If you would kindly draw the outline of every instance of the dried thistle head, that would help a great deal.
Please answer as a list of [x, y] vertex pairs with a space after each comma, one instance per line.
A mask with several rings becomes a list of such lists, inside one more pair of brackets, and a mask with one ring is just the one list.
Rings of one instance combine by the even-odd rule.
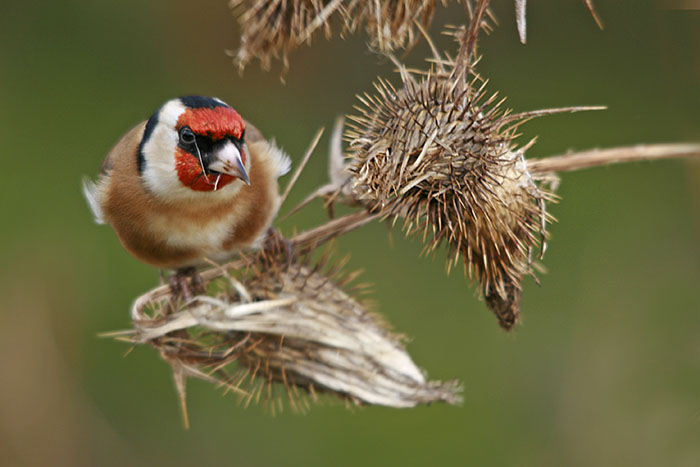
[[[393, 50], [409, 48], [414, 45], [418, 37], [416, 30], [416, 23], [421, 25], [426, 29], [431, 22], [438, 0], [421, 1], [417, 0], [353, 0], [348, 3], [346, 18], [346, 25], [349, 30], [353, 30], [363, 25], [370, 39], [370, 46], [382, 52], [389, 52]], [[443, 5], [447, 2], [443, 0]]]
[[323, 29], [327, 38], [331, 35], [330, 19], [343, 3], [336, 0], [230, 0], [230, 6], [238, 18], [242, 30], [240, 47], [233, 55], [241, 71], [252, 58], [260, 59], [263, 67], [268, 70], [272, 57], [281, 58], [288, 69], [288, 54], [304, 43], [310, 43], [313, 32], [319, 28]]
[[150, 343], [158, 349], [162, 357], [172, 366], [184, 408], [185, 380], [188, 376], [204, 379], [239, 394], [245, 405], [263, 400], [273, 412], [282, 408], [284, 399], [288, 399], [291, 409], [304, 411], [320, 392], [333, 394], [350, 403], [408, 407], [438, 401], [459, 402], [458, 384], [429, 382], [404, 350], [401, 337], [389, 331], [385, 323], [350, 295], [349, 284], [357, 275], [342, 273], [342, 262], [324, 268], [325, 259], [314, 262], [289, 260], [280, 254], [264, 251], [233, 264], [232, 268], [204, 272], [208, 293], [171, 311], [172, 297], [167, 286], [156, 289], [138, 300], [134, 306], [134, 330], [119, 334], [119, 338], [135, 343]]
[[[351, 33], [360, 28], [364, 28], [370, 38], [370, 46], [382, 52], [413, 47], [418, 37], [417, 29], [429, 27], [438, 0], [289, 0], [231, 0], [230, 5], [237, 17], [242, 30], [240, 48], [232, 54], [241, 70], [254, 58], [261, 60], [262, 66], [267, 69], [273, 57], [282, 59], [286, 70], [289, 64], [288, 54], [303, 44], [309, 44], [316, 31], [323, 30], [327, 39], [331, 36], [334, 18], [338, 21], [341, 34]], [[471, 12], [471, 0], [465, 1]]]
[[461, 48], [456, 60], [435, 58], [436, 65], [424, 74], [414, 75], [399, 65], [402, 83], [398, 89], [382, 79], [377, 83], [375, 96], [365, 95], [345, 138], [349, 140], [354, 197], [370, 209], [394, 220], [402, 219], [406, 233], [421, 232], [428, 252], [445, 242], [449, 253], [448, 270], [462, 258], [467, 274], [478, 279], [487, 304], [495, 313], [504, 328], [509, 329], [518, 321], [522, 278], [532, 272], [531, 253], [545, 235], [545, 203], [552, 196], [541, 188], [528, 170], [523, 148], [517, 149], [514, 143], [517, 125], [529, 114], [512, 115], [501, 107], [496, 94], [487, 95], [485, 84], [472, 70], [470, 33], [463, 30], [458, 33]]

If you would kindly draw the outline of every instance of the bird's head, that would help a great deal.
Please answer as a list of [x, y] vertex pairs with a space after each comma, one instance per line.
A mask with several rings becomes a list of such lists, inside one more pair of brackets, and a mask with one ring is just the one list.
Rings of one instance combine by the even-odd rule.
[[138, 170], [149, 191], [166, 199], [201, 197], [211, 192], [221, 192], [229, 195], [246, 184], [250, 184], [248, 173], [250, 166], [249, 155], [244, 141], [245, 123], [239, 114], [231, 107], [217, 98], [188, 96], [169, 100], [148, 120], [138, 150]]

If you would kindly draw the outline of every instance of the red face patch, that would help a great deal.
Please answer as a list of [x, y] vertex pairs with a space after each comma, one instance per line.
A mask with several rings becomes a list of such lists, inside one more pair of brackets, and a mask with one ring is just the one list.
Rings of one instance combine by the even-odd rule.
[[[206, 136], [215, 141], [232, 137], [238, 139], [242, 137], [245, 126], [242, 117], [231, 107], [222, 106], [213, 108], [188, 108], [180, 115], [176, 127], [176, 131], [187, 125], [196, 135]], [[204, 175], [200, 161], [196, 156], [185, 151], [178, 147], [175, 155], [178, 177], [182, 184], [196, 191], [212, 191], [217, 190], [230, 183], [234, 180], [234, 176], [224, 174], [218, 175]], [[241, 156], [245, 157], [242, 152]]]
[[196, 191], [212, 191], [220, 189], [233, 181], [236, 177], [224, 174], [218, 175], [206, 175], [204, 174], [198, 158], [178, 147], [175, 156], [176, 168], [179, 180], [186, 186]]
[[227, 137], [233, 137], [240, 140], [244, 130], [244, 123], [241, 117], [233, 108], [221, 106], [213, 108], [200, 108], [188, 109], [180, 115], [176, 128], [178, 131], [181, 127], [188, 126], [195, 134], [208, 136], [215, 141]]

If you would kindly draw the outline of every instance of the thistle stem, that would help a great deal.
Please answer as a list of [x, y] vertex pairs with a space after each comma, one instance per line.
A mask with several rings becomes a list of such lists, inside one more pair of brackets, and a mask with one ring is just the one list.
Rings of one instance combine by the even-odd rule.
[[539, 159], [528, 159], [528, 166], [533, 173], [547, 173], [573, 171], [587, 168], [627, 162], [677, 158], [700, 158], [700, 144], [693, 144], [684, 143], [680, 144], [639, 145], [607, 149], [597, 149]]
[[379, 217], [379, 213], [371, 213], [365, 210], [362, 210], [327, 222], [319, 226], [298, 234], [291, 239], [297, 247], [303, 248], [324, 243], [329, 240], [343, 234], [360, 227]]

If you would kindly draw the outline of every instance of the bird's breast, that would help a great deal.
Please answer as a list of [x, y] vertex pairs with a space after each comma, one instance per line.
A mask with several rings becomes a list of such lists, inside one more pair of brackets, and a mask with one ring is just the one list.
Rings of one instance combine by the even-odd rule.
[[239, 221], [249, 214], [245, 212], [246, 206], [238, 206], [232, 204], [223, 212], [212, 214], [210, 210], [203, 208], [201, 214], [187, 215], [187, 213], [172, 214], [168, 213], [156, 214], [148, 227], [156, 238], [164, 238], [169, 246], [176, 248], [185, 248], [197, 250], [203, 255], [213, 254], [222, 249], [224, 244], [235, 231]]
[[277, 211], [279, 198], [276, 179], [262, 167], [254, 162], [251, 173], [254, 177], [251, 185], [242, 187], [232, 198], [216, 203], [182, 206], [178, 209], [155, 210], [148, 227], [153, 237], [165, 239], [167, 245], [173, 249], [195, 251], [197, 257], [218, 260], [230, 257], [232, 253], [240, 249], [259, 247], [272, 220]]

